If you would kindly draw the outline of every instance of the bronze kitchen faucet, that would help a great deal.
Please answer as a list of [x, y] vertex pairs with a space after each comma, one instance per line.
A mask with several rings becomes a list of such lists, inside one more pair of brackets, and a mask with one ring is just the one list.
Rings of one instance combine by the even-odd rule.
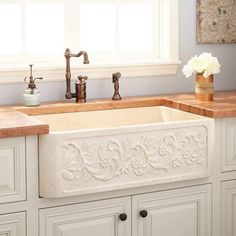
[[76, 98], [76, 101], [77, 103], [86, 102], [86, 80], [89, 78], [86, 76], [78, 76], [78, 80], [75, 83], [75, 93], [72, 93], [71, 90], [71, 74], [70, 61], [71, 57], [75, 57], [80, 58], [78, 57], [83, 56], [84, 60], [83, 63], [85, 64], [89, 64], [89, 62], [88, 55], [86, 51], [81, 51], [77, 54], [73, 54], [71, 53], [69, 48], [67, 48], [64, 55], [66, 59], [66, 75], [65, 73], [66, 79], [66, 93], [65, 95], [66, 99]]

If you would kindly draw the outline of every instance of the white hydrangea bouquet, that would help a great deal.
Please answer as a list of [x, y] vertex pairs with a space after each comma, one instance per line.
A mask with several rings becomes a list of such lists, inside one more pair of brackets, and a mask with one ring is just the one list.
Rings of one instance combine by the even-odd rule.
[[197, 99], [201, 101], [212, 101], [213, 99], [214, 86], [213, 83], [213, 75], [221, 72], [220, 71], [221, 66], [217, 58], [212, 56], [212, 55], [213, 54], [204, 52], [198, 56], [195, 56], [191, 58], [188, 62], [183, 68], [182, 72], [186, 77], [187, 78], [193, 75], [196, 75], [196, 80], [195, 91]]
[[191, 58], [188, 62], [183, 68], [183, 73], [186, 77], [187, 78], [195, 74], [203, 75], [204, 78], [206, 78], [210, 76], [211, 75], [219, 73], [221, 65], [220, 65], [218, 60], [215, 56], [214, 58], [211, 53], [205, 53], [205, 52], [197, 56], [195, 54], [195, 56]]

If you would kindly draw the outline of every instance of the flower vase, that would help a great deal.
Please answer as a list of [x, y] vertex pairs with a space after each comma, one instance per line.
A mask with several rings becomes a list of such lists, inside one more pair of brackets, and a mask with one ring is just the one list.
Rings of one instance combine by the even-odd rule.
[[214, 88], [213, 79], [214, 78], [213, 75], [211, 75], [206, 78], [202, 75], [198, 74], [196, 76], [195, 91], [197, 100], [206, 102], [207, 101], [213, 101]]

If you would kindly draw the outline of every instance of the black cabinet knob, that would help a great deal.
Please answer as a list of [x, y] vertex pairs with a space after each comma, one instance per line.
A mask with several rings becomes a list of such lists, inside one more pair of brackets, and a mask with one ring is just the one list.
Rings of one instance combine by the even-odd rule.
[[147, 217], [148, 213], [146, 210], [141, 210], [143, 211], [139, 211], [141, 212], [139, 213], [142, 218], [143, 218]]
[[127, 214], [123, 213], [119, 215], [120, 220], [122, 221], [126, 221], [127, 217]]

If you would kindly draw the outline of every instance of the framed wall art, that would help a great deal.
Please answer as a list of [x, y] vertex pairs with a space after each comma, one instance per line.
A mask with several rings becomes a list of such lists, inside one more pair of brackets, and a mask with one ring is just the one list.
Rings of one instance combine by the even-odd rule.
[[236, 43], [236, 0], [197, 0], [197, 41], [200, 43]]

